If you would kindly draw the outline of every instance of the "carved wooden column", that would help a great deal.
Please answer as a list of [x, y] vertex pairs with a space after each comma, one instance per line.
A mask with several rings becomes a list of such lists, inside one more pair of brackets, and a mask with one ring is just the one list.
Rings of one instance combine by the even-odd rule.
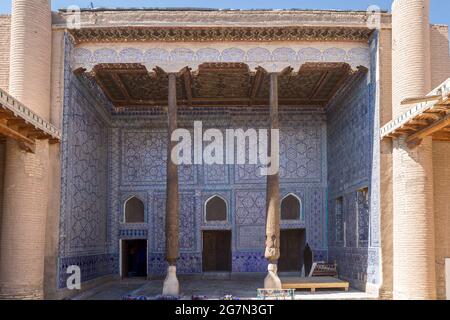
[[[277, 169], [276, 174], [270, 174], [273, 172], [268, 172], [267, 179], [267, 192], [266, 196], [267, 202], [266, 231], [266, 243], [265, 256], [269, 263], [267, 276], [264, 284], [266, 289], [281, 289], [281, 282], [277, 274], [277, 265], [280, 254], [280, 205], [279, 174]], [[275, 73], [270, 73], [270, 121], [269, 142], [269, 156], [271, 156], [272, 152], [279, 152], [279, 141], [272, 141], [272, 130], [279, 130], [278, 107], [278, 75]], [[275, 164], [278, 168], [278, 156]], [[273, 142], [277, 143], [274, 147]]]
[[168, 133], [167, 156], [167, 175], [166, 198], [166, 220], [165, 225], [166, 247], [166, 260], [169, 265], [166, 278], [164, 282], [163, 295], [179, 295], [179, 285], [176, 273], [176, 265], [179, 254], [179, 206], [178, 183], [178, 166], [172, 161], [171, 152], [177, 143], [171, 141], [172, 134], [177, 128], [177, 108], [176, 85], [176, 73], [169, 73], [168, 104]]

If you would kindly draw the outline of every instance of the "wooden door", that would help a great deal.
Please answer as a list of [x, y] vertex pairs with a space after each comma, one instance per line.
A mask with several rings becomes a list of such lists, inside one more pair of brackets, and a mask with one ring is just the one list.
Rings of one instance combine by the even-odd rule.
[[303, 264], [303, 253], [305, 246], [305, 230], [296, 229], [294, 230], [281, 230], [280, 237], [280, 258], [278, 262], [278, 270], [281, 272], [300, 272], [302, 268]]
[[203, 272], [231, 272], [231, 231], [203, 231]]
[[147, 240], [124, 240], [122, 243], [122, 278], [133, 277], [147, 277]]

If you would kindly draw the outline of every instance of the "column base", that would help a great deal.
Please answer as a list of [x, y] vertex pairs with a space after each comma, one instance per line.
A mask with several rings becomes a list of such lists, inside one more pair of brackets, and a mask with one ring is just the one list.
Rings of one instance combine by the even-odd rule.
[[264, 288], [267, 289], [272, 289], [281, 290], [282, 286], [281, 281], [277, 274], [277, 264], [269, 264], [268, 267], [268, 274], [265, 279], [264, 282]]
[[176, 267], [174, 266], [169, 266], [168, 268], [167, 275], [164, 281], [163, 290], [163, 295], [172, 296], [178, 296], [180, 291], [179, 288], [179, 284], [176, 273]]
[[43, 300], [44, 298], [43, 292], [42, 288], [30, 288], [25, 285], [23, 286], [14, 286], [2, 285], [0, 288], [0, 300]]

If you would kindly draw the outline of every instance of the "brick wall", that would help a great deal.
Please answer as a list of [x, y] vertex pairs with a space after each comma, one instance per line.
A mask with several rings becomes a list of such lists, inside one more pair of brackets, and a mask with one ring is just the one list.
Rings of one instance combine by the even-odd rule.
[[[420, 147], [413, 149], [408, 148], [403, 138], [395, 141], [393, 147], [393, 202], [394, 214], [393, 225], [394, 231], [393, 246], [394, 250], [393, 261], [394, 267], [393, 293], [394, 299], [435, 299], [434, 236], [433, 205], [433, 195], [432, 144], [431, 139], [425, 139]], [[393, 113], [395, 118], [412, 107], [400, 104], [403, 99], [427, 94], [431, 89], [431, 76], [429, 6], [429, 0], [396, 0], [393, 4], [393, 50], [392, 55], [393, 71]]]
[[435, 224], [436, 267], [437, 292], [438, 298], [445, 299], [445, 260], [443, 259], [450, 257], [450, 200], [450, 167], [448, 163], [448, 160], [450, 156], [450, 143], [434, 141], [433, 144], [433, 158], [434, 180], [434, 202]]
[[[393, 236], [393, 215], [392, 154], [392, 141], [388, 139], [381, 140], [380, 161], [380, 181], [381, 185], [380, 192], [380, 217], [381, 231], [382, 273], [380, 295], [384, 298], [392, 298], [393, 272], [393, 250], [392, 246]], [[380, 126], [384, 125], [392, 119], [392, 30], [383, 28], [380, 32], [380, 66]]]
[[431, 60], [431, 74], [432, 88], [434, 88], [450, 77], [450, 67], [449, 44], [449, 33], [448, 26], [438, 25], [432, 25], [431, 28]]
[[0, 15], [0, 88], [8, 90], [9, 76], [9, 68], [10, 46], [10, 16]]
[[5, 144], [2, 140], [2, 142], [0, 142], [0, 240], [1, 238], [1, 225], [3, 209], [3, 202], [4, 194], [3, 192], [4, 188], [3, 188], [5, 169]]
[[[60, 144], [55, 144], [49, 146], [50, 158], [49, 177], [50, 181], [49, 186], [49, 199], [46, 226], [45, 270], [44, 281], [44, 291], [46, 300], [55, 298], [57, 285], [56, 283], [57, 275], [57, 263], [59, 235], [59, 225], [61, 190], [61, 169]], [[66, 38], [63, 30], [53, 31], [52, 43], [52, 71], [51, 104], [50, 121], [56, 126], [61, 128], [61, 122], [63, 106], [64, 84], [65, 40]]]

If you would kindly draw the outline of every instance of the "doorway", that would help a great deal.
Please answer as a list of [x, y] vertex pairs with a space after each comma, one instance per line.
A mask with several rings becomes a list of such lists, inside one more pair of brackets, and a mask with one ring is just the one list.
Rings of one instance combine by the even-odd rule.
[[231, 231], [203, 231], [203, 252], [202, 256], [203, 264], [203, 272], [231, 272], [232, 261], [231, 252], [231, 244], [232, 240], [231, 235]]
[[306, 233], [304, 229], [294, 229], [292, 230], [281, 230], [280, 235], [280, 258], [278, 262], [278, 270], [281, 272], [301, 272], [304, 262], [303, 254], [306, 244]]
[[147, 240], [122, 240], [122, 278], [145, 277], [147, 276]]

